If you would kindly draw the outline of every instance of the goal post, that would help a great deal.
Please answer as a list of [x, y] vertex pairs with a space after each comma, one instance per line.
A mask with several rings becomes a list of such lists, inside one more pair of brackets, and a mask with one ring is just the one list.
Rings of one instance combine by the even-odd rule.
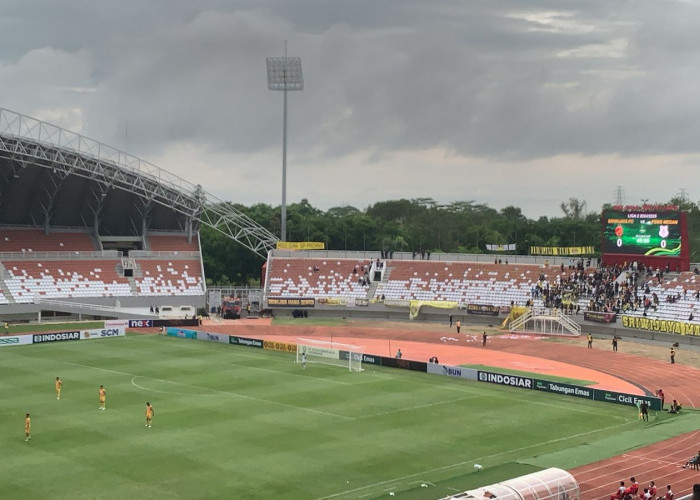
[[305, 354], [307, 363], [317, 363], [343, 367], [352, 372], [357, 372], [362, 371], [362, 363], [364, 351], [364, 346], [312, 339], [304, 338], [297, 338], [296, 360], [297, 364], [302, 362], [302, 355]]

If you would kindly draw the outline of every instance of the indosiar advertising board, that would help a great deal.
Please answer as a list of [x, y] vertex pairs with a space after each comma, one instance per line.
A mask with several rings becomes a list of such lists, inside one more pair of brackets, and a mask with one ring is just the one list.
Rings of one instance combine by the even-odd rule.
[[76, 341], [81, 339], [81, 331], [72, 331], [70, 332], [47, 333], [41, 334], [34, 334], [32, 337], [34, 343], [60, 342], [67, 341]]
[[201, 340], [217, 342], [229, 344], [229, 335], [219, 333], [215, 333], [201, 332], [201, 331], [196, 333], [197, 340]]
[[98, 329], [82, 330], [80, 333], [80, 340], [90, 340], [111, 337], [117, 337], [126, 335], [125, 326], [121, 326], [119, 327], [114, 327]]
[[12, 336], [0, 337], [0, 347], [14, 346], [21, 345], [25, 345], [32, 344], [32, 335], [19, 335], [17, 336]]
[[526, 389], [533, 389], [534, 385], [532, 378], [508, 374], [502, 374], [493, 372], [481, 371], [479, 370], [477, 375], [478, 381], [523, 388]]

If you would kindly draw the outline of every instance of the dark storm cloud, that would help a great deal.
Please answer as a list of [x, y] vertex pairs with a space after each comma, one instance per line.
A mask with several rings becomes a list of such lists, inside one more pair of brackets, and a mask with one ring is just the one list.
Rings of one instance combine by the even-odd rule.
[[[699, 128], [696, 83], [700, 70], [700, 8], [695, 2], [669, 1], [612, 2], [604, 0], [582, 2], [498, 0], [429, 2], [412, 0], [330, 2], [322, 0], [276, 1], [217, 1], [161, 0], [112, 2], [88, 0], [0, 2], [4, 12], [0, 23], [0, 102], [4, 106], [57, 122], [141, 156], [172, 158], [177, 146], [189, 145], [206, 154], [242, 157], [268, 154], [280, 148], [282, 95], [266, 89], [265, 56], [282, 55], [284, 39], [289, 40], [289, 55], [302, 56], [306, 89], [289, 95], [290, 154], [296, 155], [302, 175], [311, 176], [319, 165], [349, 164], [349, 157], [381, 168], [394, 155], [439, 150], [489, 166], [489, 162], [529, 162], [561, 156], [601, 155], [631, 157], [697, 153]], [[271, 175], [268, 164], [260, 164], [259, 175]], [[423, 154], [420, 161], [438, 161], [434, 155]], [[516, 175], [516, 167], [504, 169], [504, 175]]]

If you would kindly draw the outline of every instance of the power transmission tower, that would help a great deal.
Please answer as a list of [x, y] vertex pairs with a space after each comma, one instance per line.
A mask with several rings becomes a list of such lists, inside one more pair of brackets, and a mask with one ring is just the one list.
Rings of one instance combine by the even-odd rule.
[[624, 203], [624, 190], [622, 186], [618, 185], [616, 188], [615, 193], [615, 205], [623, 205]]

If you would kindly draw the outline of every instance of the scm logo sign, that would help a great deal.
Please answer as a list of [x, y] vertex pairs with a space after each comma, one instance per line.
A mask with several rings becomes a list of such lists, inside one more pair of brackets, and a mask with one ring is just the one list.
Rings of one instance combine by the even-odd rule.
[[3, 337], [5, 338], [0, 338], [0, 344], [3, 345], [10, 345], [19, 344], [19, 338], [17, 337]]

